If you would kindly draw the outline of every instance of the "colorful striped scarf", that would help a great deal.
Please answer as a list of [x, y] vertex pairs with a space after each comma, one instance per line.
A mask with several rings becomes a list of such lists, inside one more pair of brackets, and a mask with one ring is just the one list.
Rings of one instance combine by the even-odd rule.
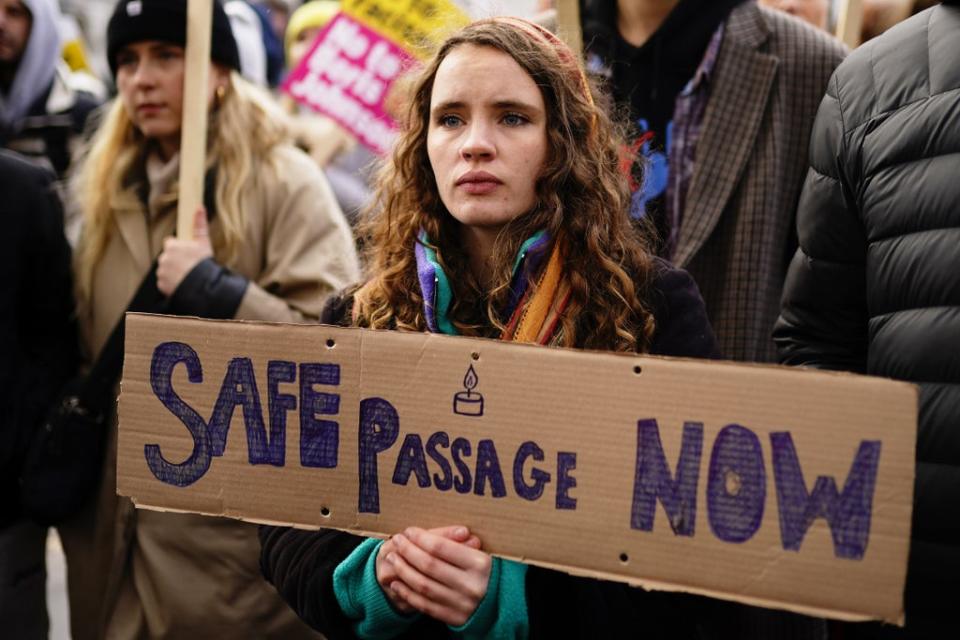
[[[502, 316], [510, 318], [499, 339], [540, 344], [558, 344], [562, 338], [562, 331], [558, 330], [560, 318], [569, 298], [569, 288], [564, 279], [560, 243], [554, 243], [550, 252], [551, 239], [545, 231], [540, 231], [522, 244], [514, 261], [509, 302]], [[415, 248], [418, 276], [424, 303], [424, 312], [429, 332], [455, 335], [459, 333], [448, 316], [453, 297], [448, 276], [441, 266], [425, 232], [421, 230]], [[536, 286], [529, 285], [536, 277]]]

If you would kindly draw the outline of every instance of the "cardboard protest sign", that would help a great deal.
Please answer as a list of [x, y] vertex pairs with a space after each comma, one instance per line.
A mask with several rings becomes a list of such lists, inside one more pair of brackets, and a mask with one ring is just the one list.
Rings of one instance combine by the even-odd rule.
[[453, 32], [469, 23], [470, 19], [455, 3], [448, 0], [344, 0], [341, 5], [344, 12], [402, 46], [420, 59], [425, 59]]
[[681, 590], [830, 617], [902, 622], [914, 474], [917, 396], [913, 385], [870, 377], [763, 366], [585, 352], [429, 334], [127, 315], [125, 363], [119, 404], [118, 491], [142, 507], [195, 512], [312, 528], [331, 527], [384, 536], [410, 525], [468, 524], [492, 553], [553, 568], [660, 589]]
[[446, 0], [410, 0], [387, 2], [380, 0], [351, 0], [342, 4], [343, 8], [320, 33], [309, 51], [284, 82], [282, 89], [297, 101], [331, 118], [374, 152], [384, 154], [390, 149], [397, 133], [397, 127], [388, 109], [391, 89], [397, 79], [414, 65], [416, 56], [424, 56], [451, 30], [467, 23], [466, 16]]
[[364, 145], [380, 154], [387, 153], [396, 136], [397, 128], [386, 107], [390, 86], [410, 64], [410, 56], [397, 45], [343, 13], [338, 13], [319, 35], [316, 42], [299, 66], [289, 75], [282, 88], [296, 100], [329, 117], [352, 134]]

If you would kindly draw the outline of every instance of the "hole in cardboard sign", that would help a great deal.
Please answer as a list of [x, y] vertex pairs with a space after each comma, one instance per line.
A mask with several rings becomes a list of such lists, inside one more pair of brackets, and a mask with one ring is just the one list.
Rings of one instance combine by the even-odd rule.
[[619, 559], [621, 563], [626, 564], [629, 562], [629, 557], [627, 553], [623, 552], [619, 554]]
[[326, 347], [331, 349], [335, 347], [335, 340], [331, 338], [326, 340]]
[[724, 487], [727, 494], [731, 496], [738, 496], [742, 488], [742, 480], [739, 474], [735, 471], [731, 469], [727, 469], [724, 475]]
[[639, 365], [635, 365], [633, 368], [633, 372], [637, 375], [641, 374], [642, 372], [642, 367]]
[[331, 512], [330, 513], [330, 509], [324, 506], [322, 506], [320, 510], [321, 515], [324, 517], [329, 517]]
[[472, 352], [471, 354], [471, 358], [475, 361], [479, 360], [480, 356], [479, 352]]

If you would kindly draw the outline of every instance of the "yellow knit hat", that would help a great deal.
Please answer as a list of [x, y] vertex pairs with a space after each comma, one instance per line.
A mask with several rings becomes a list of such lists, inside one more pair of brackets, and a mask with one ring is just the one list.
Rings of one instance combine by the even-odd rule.
[[300, 7], [290, 16], [287, 27], [284, 40], [286, 59], [290, 62], [290, 48], [302, 31], [309, 28], [325, 26], [340, 9], [340, 2], [336, 0], [311, 0]]

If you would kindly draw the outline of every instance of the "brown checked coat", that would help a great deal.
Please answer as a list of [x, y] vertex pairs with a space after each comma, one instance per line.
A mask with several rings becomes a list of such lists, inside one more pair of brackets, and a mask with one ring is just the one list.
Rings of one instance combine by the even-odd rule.
[[[102, 486], [96, 504], [59, 530], [67, 557], [72, 636], [75, 640], [155, 638], [316, 638], [316, 634], [303, 624], [259, 573], [257, 526], [230, 519], [136, 510], [128, 498], [116, 496], [116, 425], [109, 436]], [[359, 272], [351, 231], [321, 173], [307, 156], [290, 146], [277, 146], [271, 152], [273, 167], [261, 166], [248, 202], [246, 239], [235, 259], [223, 263], [250, 281], [234, 317], [241, 319], [287, 322], [316, 322], [327, 295], [358, 280]], [[179, 169], [175, 160], [137, 176], [127, 189], [111, 197], [113, 225], [104, 256], [95, 268], [89, 312], [80, 315], [85, 344], [90, 353], [98, 353], [163, 245], [163, 239], [175, 233], [176, 197], [165, 196]], [[215, 234], [218, 220], [215, 216], [210, 227]]]
[[831, 75], [845, 51], [837, 40], [788, 15], [763, 8], [751, 0], [736, 7], [726, 21], [723, 40], [714, 71], [693, 174], [683, 214], [674, 261], [693, 275], [701, 290], [724, 357], [742, 361], [776, 361], [776, 352], [770, 334], [779, 312], [779, 302], [787, 267], [796, 247], [795, 212], [807, 165], [807, 148], [814, 117]]

